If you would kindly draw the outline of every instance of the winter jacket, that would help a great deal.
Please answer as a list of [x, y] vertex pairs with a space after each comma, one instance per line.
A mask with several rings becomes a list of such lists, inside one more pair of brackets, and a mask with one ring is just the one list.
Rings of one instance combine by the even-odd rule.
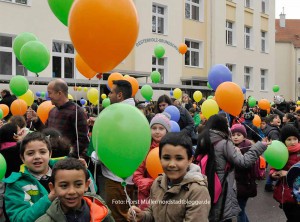
[[[83, 197], [87, 204], [90, 210], [90, 214], [91, 222], [98, 222], [102, 221], [109, 222], [113, 222], [114, 220], [110, 214], [110, 211], [100, 196], [95, 194], [89, 193], [85, 193], [84, 197]], [[53, 201], [53, 202], [45, 214], [36, 220], [36, 222], [67, 222], [67, 220], [63, 211], [61, 207], [59, 199], [58, 198]], [[82, 220], [77, 220], [80, 221]]]
[[[273, 194], [273, 198], [280, 203], [292, 203], [297, 204], [297, 203], [292, 194], [293, 189], [289, 187], [288, 187], [286, 179], [286, 177], [283, 177], [277, 181], [275, 186]], [[287, 171], [295, 164], [300, 161], [300, 144], [298, 143], [299, 148], [297, 152], [291, 152], [290, 151], [288, 160], [286, 164], [283, 168], [282, 170], [286, 170]], [[272, 168], [271, 168], [269, 173], [270, 177], [275, 171], [276, 173], [276, 169]]]
[[200, 167], [194, 164], [191, 164], [190, 169], [184, 177], [181, 183], [175, 184], [170, 188], [168, 188], [167, 176], [164, 174], [156, 178], [151, 188], [150, 197], [150, 207], [145, 211], [145, 215], [142, 222], [154, 222], [181, 221], [190, 222], [192, 221], [197, 222], [201, 221], [202, 222], [208, 221], [208, 217], [210, 208], [210, 198], [208, 190], [206, 177], [200, 173]]
[[180, 114], [180, 118], [178, 122], [178, 124], [180, 127], [181, 131], [187, 133], [187, 135], [191, 136], [193, 131], [194, 131], [194, 121], [190, 114], [188, 110], [180, 106], [176, 106], [179, 110]]
[[[215, 156], [216, 172], [220, 180], [221, 184], [223, 184], [225, 173], [225, 168], [228, 161], [231, 165], [231, 169], [228, 173], [226, 179], [227, 187], [228, 187], [227, 191], [223, 188], [221, 194], [217, 203], [212, 207], [209, 218], [210, 221], [221, 221], [233, 218], [238, 216], [240, 210], [237, 199], [237, 189], [235, 179], [235, 175], [233, 167], [248, 168], [253, 165], [259, 156], [265, 151], [267, 147], [260, 142], [255, 143], [243, 156], [239, 149], [235, 148], [235, 147], [232, 141], [227, 139], [223, 133], [214, 130], [210, 130], [210, 135], [211, 143], [214, 144]], [[225, 202], [224, 206], [223, 215], [220, 215], [222, 210], [223, 201]], [[225, 198], [225, 200], [222, 199]]]
[[247, 139], [252, 140], [255, 142], [259, 141], [262, 139], [258, 136], [259, 134], [259, 132], [257, 127], [253, 125], [252, 120], [245, 120], [242, 124], [245, 126], [247, 134]]
[[278, 127], [267, 124], [264, 130], [263, 131], [263, 132], [268, 139], [271, 140], [279, 140], [280, 136], [280, 129]]
[[[48, 197], [48, 192], [34, 176], [30, 174], [26, 166], [22, 165], [19, 173], [13, 172], [10, 177], [7, 178], [3, 181], [6, 183], [5, 200], [5, 204], [6, 212], [11, 222], [30, 222], [34, 221], [38, 218], [43, 215], [50, 206], [51, 202]], [[49, 165], [52, 169], [53, 165], [59, 160], [50, 160]]]

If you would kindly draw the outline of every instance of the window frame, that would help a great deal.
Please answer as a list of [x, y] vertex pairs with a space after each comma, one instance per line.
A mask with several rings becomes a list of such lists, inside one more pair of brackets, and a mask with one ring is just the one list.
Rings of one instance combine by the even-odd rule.
[[[260, 69], [260, 91], [267, 91], [267, 78], [268, 80], [267, 76], [268, 77], [267, 73], [268, 75], [268, 70], [266, 69]], [[262, 83], [262, 79], [264, 79], [264, 87], [263, 89]]]
[[[184, 61], [184, 65], [188, 67], [199, 68], [203, 68], [204, 61], [203, 50], [203, 41], [196, 40], [190, 39], [185, 39], [185, 43], [188, 47], [188, 49], [186, 53], [185, 52]], [[193, 53], [192, 55], [193, 51], [194, 53], [198, 53], [198, 66], [196, 66], [192, 65], [193, 58], [192, 60]], [[192, 43], [198, 43], [199, 45], [199, 49], [193, 48], [191, 47]], [[189, 64], [186, 64], [186, 56], [189, 55]], [[188, 45], [187, 42], [190, 42]]]
[[16, 2], [18, 0], [10, 0], [12, 1], [6, 0], [0, 0], [0, 2], [4, 2], [14, 4], [26, 6], [32, 6], [32, 0], [27, 0], [27, 2], [26, 3]]
[[[268, 33], [265, 31], [261, 31], [261, 52], [266, 53], [268, 52], [268, 37], [267, 39]], [[264, 37], [263, 35], [264, 33]]]
[[[153, 22], [152, 25], [152, 33], [157, 34], [166, 35], [167, 31], [167, 17], [168, 15], [167, 6], [156, 3], [153, 3], [152, 6], [151, 11], [152, 9], [152, 20], [155, 15], [155, 31], [153, 31]], [[162, 32], [158, 32], [158, 27], [159, 25], [158, 18], [162, 18], [163, 20], [163, 28]], [[159, 7], [164, 9], [164, 13], [163, 15], [158, 13], [157, 10], [158, 6]], [[156, 7], [156, 11], [154, 13], [153, 10], [154, 5]]]
[[[246, 26], [244, 26], [244, 48], [247, 49], [252, 49], [252, 27]], [[249, 46], [247, 46], [247, 44], [249, 41]], [[249, 32], [247, 32], [247, 29], [249, 29]]]
[[261, 13], [266, 14], [270, 13], [269, 12], [269, 0], [261, 0]]
[[[244, 85], [247, 91], [248, 90], [252, 90], [253, 86], [252, 85], [252, 81], [253, 67], [248, 66], [244, 66]], [[249, 77], [249, 84], [247, 84], [246, 77]], [[249, 72], [246, 72], [246, 69], [249, 69]]]
[[[193, 2], [193, 0], [185, 0], [185, 19], [189, 19], [191, 20], [203, 22], [204, 20], [204, 5], [203, 0], [199, 0], [199, 3]], [[198, 7], [198, 11], [199, 17], [198, 19], [194, 18], [193, 17], [193, 12], [192, 8], [193, 6], [196, 7]], [[189, 13], [189, 17], [187, 17], [187, 6], [188, 4], [190, 15]]]
[[248, 8], [252, 8], [252, 0], [245, 0], [244, 3], [244, 7]]
[[[233, 46], [235, 45], [234, 36], [234, 22], [227, 20], [226, 19], [225, 30], [225, 41], [227, 46]], [[231, 45], [230, 42], [230, 32], [231, 34]], [[230, 23], [232, 27], [230, 29], [229, 25]]]
[[[167, 72], [167, 57], [157, 58], [154, 56], [152, 56], [152, 71], [156, 71], [156, 70], [160, 72], [161, 76], [161, 82], [160, 80], [159, 84], [163, 84], [167, 82], [167, 75], [168, 77]], [[159, 60], [163, 60], [164, 65], [159, 65]], [[163, 70], [164, 72], [163, 74], [158, 70]], [[155, 64], [153, 64], [153, 59], [155, 59]]]

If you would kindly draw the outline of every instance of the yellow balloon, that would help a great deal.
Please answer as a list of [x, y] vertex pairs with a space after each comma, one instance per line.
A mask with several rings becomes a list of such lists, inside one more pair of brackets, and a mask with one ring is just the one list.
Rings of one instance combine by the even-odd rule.
[[84, 92], [87, 92], [89, 90], [87, 89], [89, 88], [85, 87], [83, 88]]
[[31, 106], [33, 104], [34, 100], [34, 95], [33, 93], [29, 88], [26, 93], [20, 96], [19, 95], [19, 99], [21, 99], [25, 101], [27, 105], [27, 106]]
[[300, 105], [300, 100], [299, 100], [295, 103], [298, 105]]
[[82, 89], [82, 87], [80, 86], [76, 88], [78, 89], [76, 90], [81, 91]]
[[90, 102], [94, 105], [98, 105], [99, 104], [99, 100], [97, 100], [93, 102]]
[[202, 98], [202, 93], [200, 91], [196, 91], [193, 93], [193, 97], [196, 102], [199, 102]]
[[203, 114], [206, 119], [208, 119], [213, 115], [217, 114], [219, 112], [219, 108], [217, 103], [216, 101], [212, 99], [207, 99], [209, 100], [204, 101], [201, 107], [202, 114]]
[[70, 94], [68, 94], [68, 99], [70, 100], [74, 100], [73, 96]]
[[87, 106], [87, 100], [84, 105], [85, 106]]
[[125, 77], [123, 78], [127, 78], [131, 77], [127, 74], [123, 76]]
[[105, 94], [101, 94], [101, 98], [103, 99], [107, 98], [107, 95]]
[[92, 87], [89, 91], [88, 89], [87, 96], [88, 100], [93, 104], [98, 100], [99, 100], [99, 91], [97, 89], [93, 88]]
[[174, 98], [179, 99], [182, 97], [182, 93], [181, 89], [177, 88], [175, 90], [174, 88], [173, 94]]

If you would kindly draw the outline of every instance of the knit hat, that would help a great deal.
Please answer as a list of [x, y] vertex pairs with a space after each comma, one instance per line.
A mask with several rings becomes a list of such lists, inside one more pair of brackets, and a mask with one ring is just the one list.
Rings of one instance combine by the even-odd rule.
[[281, 141], [284, 143], [287, 138], [291, 136], [293, 136], [297, 137], [300, 142], [300, 136], [299, 132], [297, 128], [290, 124], [288, 124], [283, 127], [282, 126], [281, 133]]
[[251, 111], [248, 112], [244, 114], [244, 119], [247, 120], [253, 120], [254, 118], [254, 113]]
[[241, 124], [234, 124], [231, 128], [231, 130], [232, 134], [236, 132], [237, 132], [241, 133], [246, 139], [247, 135], [246, 128]]
[[168, 113], [164, 112], [163, 113], [159, 113], [155, 115], [152, 119], [150, 123], [150, 128], [155, 124], [159, 124], [165, 127], [168, 133], [171, 129], [170, 116]]

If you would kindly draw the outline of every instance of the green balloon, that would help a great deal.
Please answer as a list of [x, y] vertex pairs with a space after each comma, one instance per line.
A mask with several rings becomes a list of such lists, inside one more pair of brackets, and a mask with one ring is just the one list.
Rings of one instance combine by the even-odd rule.
[[0, 109], [0, 119], [3, 119], [3, 111], [4, 110]]
[[159, 83], [161, 79], [161, 74], [157, 71], [153, 71], [150, 76], [153, 83]]
[[210, 89], [212, 89], [212, 88], [209, 83], [208, 81], [207, 83], [207, 87]]
[[110, 104], [110, 99], [109, 98], [105, 98], [102, 102], [102, 106], [105, 108], [109, 106], [111, 103]]
[[45, 97], [45, 92], [41, 92], [40, 95], [40, 97]]
[[162, 58], [163, 57], [165, 53], [165, 49], [164, 48], [161, 44], [157, 44], [154, 49], [154, 55], [158, 58]]
[[276, 140], [273, 140], [271, 144], [268, 147], [264, 154], [266, 160], [273, 168], [278, 169], [278, 170], [283, 168], [286, 164], [288, 160], [289, 155], [287, 147], [281, 142]]
[[208, 99], [213, 99], [213, 96], [211, 95], [206, 98]]
[[74, 1], [75, 0], [48, 0], [48, 3], [52, 11], [57, 18], [66, 26], [68, 26], [68, 18], [71, 7]]
[[0, 152], [0, 179], [1, 181], [4, 177], [6, 172], [7, 166], [6, 161], [2, 154]]
[[23, 46], [28, 42], [33, 41], [37, 41], [38, 39], [33, 33], [25, 32], [20, 34], [14, 39], [13, 44], [13, 50], [18, 60], [21, 62], [20, 53]]
[[124, 179], [132, 175], [145, 158], [149, 150], [151, 139], [151, 134], [149, 124], [144, 114], [135, 107], [124, 103], [117, 103], [111, 105], [102, 111], [94, 123], [92, 134], [92, 142], [99, 158], [107, 168], [119, 177]]
[[141, 89], [141, 94], [143, 97], [144, 98], [148, 101], [150, 101], [153, 95], [153, 90], [151, 86], [149, 85], [144, 85]]
[[274, 85], [273, 88], [273, 92], [278, 92], [280, 89], [281, 88], [277, 85]]
[[36, 73], [38, 73], [42, 71], [48, 66], [50, 59], [50, 55], [49, 51], [44, 44], [38, 41], [32, 41], [27, 43], [22, 47], [20, 55], [21, 55], [21, 61], [26, 68], [30, 71]]
[[9, 85], [10, 89], [14, 95], [19, 96], [20, 96], [26, 93], [29, 88], [29, 83], [27, 79], [23, 76], [19, 75], [15, 76], [14, 76], [10, 81]]
[[249, 107], [253, 107], [256, 106], [257, 101], [256, 100], [254, 97], [251, 97], [248, 99], [248, 103]]

